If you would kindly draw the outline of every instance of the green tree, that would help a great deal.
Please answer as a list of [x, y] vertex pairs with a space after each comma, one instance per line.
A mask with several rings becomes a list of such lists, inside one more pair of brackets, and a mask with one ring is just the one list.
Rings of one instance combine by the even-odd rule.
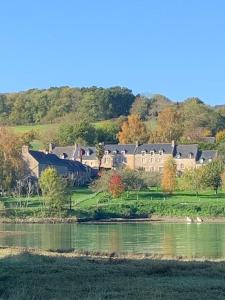
[[214, 189], [216, 194], [217, 194], [218, 190], [221, 185], [221, 175], [224, 169], [224, 165], [221, 160], [218, 159], [211, 162], [203, 168], [204, 171], [203, 178], [205, 185], [206, 186]]
[[190, 190], [196, 193], [196, 197], [198, 196], [199, 192], [205, 189], [206, 187], [205, 175], [206, 173], [204, 168], [206, 167], [204, 166], [198, 168], [186, 170], [182, 176], [181, 181], [182, 188], [185, 189]]
[[43, 195], [43, 200], [45, 205], [48, 209], [50, 214], [54, 214], [56, 213], [60, 214], [63, 209], [64, 208], [67, 201], [66, 192], [66, 185], [62, 178], [58, 175], [56, 170], [53, 168], [46, 168], [42, 173], [39, 181], [41, 190]]
[[105, 149], [104, 145], [103, 143], [100, 143], [96, 144], [96, 155], [98, 160], [99, 166], [99, 170], [101, 169], [102, 159], [104, 155]]

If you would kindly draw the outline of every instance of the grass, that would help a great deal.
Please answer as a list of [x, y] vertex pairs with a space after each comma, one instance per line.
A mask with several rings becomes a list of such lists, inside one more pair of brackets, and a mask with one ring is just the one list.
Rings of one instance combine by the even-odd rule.
[[[166, 196], [160, 191], [155, 190], [145, 191], [141, 191], [138, 196], [138, 201], [136, 192], [124, 193], [121, 198], [113, 199], [106, 193], [95, 193], [85, 187], [81, 187], [72, 191], [71, 200], [72, 211], [70, 211], [70, 216], [75, 216], [79, 218], [97, 219], [118, 218], [145, 218], [154, 215], [176, 217], [194, 216], [209, 217], [225, 217], [225, 194], [221, 192], [216, 196], [213, 191], [206, 191], [201, 193], [198, 197], [193, 193], [189, 191], [177, 192], [172, 195]], [[28, 199], [26, 198], [1, 198], [5, 205], [8, 217], [15, 218], [38, 217], [43, 217], [42, 200], [41, 196], [36, 196]], [[69, 200], [66, 205], [69, 210]]]
[[178, 299], [225, 299], [225, 262], [197, 262], [168, 260], [146, 259], [137, 259], [113, 258], [109, 257], [103, 258], [90, 256], [86, 257], [80, 255], [27, 251], [29, 252], [14, 251], [11, 249], [0, 250], [0, 300], [57, 299], [88, 299], [92, 300], [99, 299], [127, 299], [131, 300], [142, 299], [165, 299], [169, 300]]

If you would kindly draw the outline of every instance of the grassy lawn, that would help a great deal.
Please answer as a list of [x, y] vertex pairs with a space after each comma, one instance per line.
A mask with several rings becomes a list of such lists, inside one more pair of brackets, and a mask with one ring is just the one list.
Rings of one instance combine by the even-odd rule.
[[[193, 193], [189, 191], [181, 192], [177, 192], [170, 196], [166, 196], [161, 192], [156, 190], [142, 191], [138, 194], [135, 192], [124, 193], [121, 198], [113, 199], [107, 194], [103, 193], [95, 193], [88, 189], [79, 187], [72, 191], [71, 195], [72, 215], [79, 217], [85, 217], [95, 219], [118, 217], [129, 218], [145, 218], [152, 215], [184, 217], [185, 216], [218, 217], [225, 217], [225, 194], [221, 192], [215, 195], [213, 191], [206, 191], [200, 194], [198, 197]], [[42, 198], [37, 196], [29, 198], [1, 198], [10, 214], [16, 217], [21, 217], [32, 216], [36, 217], [42, 214]], [[65, 207], [69, 208], [69, 200]]]
[[225, 262], [189, 262], [168, 260], [134, 259], [118, 259], [87, 257], [81, 257], [71, 254], [62, 254], [34, 252], [22, 252], [4, 249], [0, 250], [0, 299], [4, 300], [53, 299], [88, 299], [92, 300], [103, 299], [127, 299], [131, 300], [142, 299], [165, 299], [169, 300], [176, 299], [225, 299]]

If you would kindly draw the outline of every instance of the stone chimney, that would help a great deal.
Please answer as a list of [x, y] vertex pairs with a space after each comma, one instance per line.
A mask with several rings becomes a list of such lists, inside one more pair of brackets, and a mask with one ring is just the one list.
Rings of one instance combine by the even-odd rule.
[[172, 148], [175, 148], [176, 143], [175, 140], [172, 140], [171, 144]]
[[25, 155], [29, 153], [29, 146], [25, 145], [23, 145], [22, 148], [22, 155]]
[[52, 153], [53, 149], [54, 149], [54, 145], [51, 143], [49, 143], [49, 148], [48, 152], [51, 153]]
[[139, 142], [137, 140], [135, 143], [136, 147], [140, 146], [139, 145]]

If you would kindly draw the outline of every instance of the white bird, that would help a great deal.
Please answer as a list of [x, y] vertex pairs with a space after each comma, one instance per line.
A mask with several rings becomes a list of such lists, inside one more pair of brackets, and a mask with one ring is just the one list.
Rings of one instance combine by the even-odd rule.
[[204, 221], [199, 217], [197, 217], [197, 221], [198, 223], [202, 223]]
[[188, 223], [192, 223], [193, 221], [193, 219], [189, 217], [186, 217], [186, 219]]

